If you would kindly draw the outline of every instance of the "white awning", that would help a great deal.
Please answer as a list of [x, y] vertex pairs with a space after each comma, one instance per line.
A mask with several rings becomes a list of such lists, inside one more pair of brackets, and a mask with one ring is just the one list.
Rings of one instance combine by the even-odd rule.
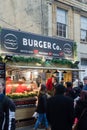
[[63, 68], [53, 67], [49, 67], [35, 66], [23, 66], [11, 65], [7, 65], [8, 67], [13, 68], [18, 68], [23, 69], [21, 68], [26, 69], [39, 69], [48, 70], [46, 69], [53, 70], [57, 70], [55, 69], [62, 71], [62, 70], [71, 71], [85, 71], [85, 69], [81, 69], [69, 68]]

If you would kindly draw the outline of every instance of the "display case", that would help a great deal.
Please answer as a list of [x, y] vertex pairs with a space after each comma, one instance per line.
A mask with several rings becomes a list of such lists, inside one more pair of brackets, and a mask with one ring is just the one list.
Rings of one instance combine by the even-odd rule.
[[29, 73], [27, 69], [28, 75], [26, 75], [26, 69], [24, 70], [17, 69], [13, 70], [12, 68], [6, 70], [6, 87], [5, 91], [6, 95], [12, 99], [13, 99], [14, 102], [16, 106], [16, 126], [19, 127], [23, 125], [23, 126], [28, 124], [34, 121], [34, 118], [32, 116], [36, 108], [37, 99], [37, 95], [39, 90], [39, 88], [36, 82], [36, 76], [34, 72], [31, 76], [31, 72]]

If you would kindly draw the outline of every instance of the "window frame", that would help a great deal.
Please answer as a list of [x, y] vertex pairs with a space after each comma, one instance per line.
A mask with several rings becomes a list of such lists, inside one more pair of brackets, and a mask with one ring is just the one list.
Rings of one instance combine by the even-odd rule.
[[87, 58], [81, 58], [81, 65], [83, 66], [87, 66]]
[[[85, 23], [83, 24], [87, 25], [85, 22], [82, 22], [82, 18], [81, 20], [82, 17], [84, 21], [84, 19], [87, 21], [87, 17], [83, 16], [81, 16], [80, 21], [81, 22], [80, 25], [80, 40], [82, 43], [87, 43], [87, 29], [81, 27], [82, 25], [81, 24], [82, 24]], [[82, 31], [85, 32], [85, 35], [82, 35]], [[85, 38], [83, 40], [82, 37], [85, 36]]]
[[[57, 8], [57, 18], [58, 18], [58, 10], [64, 11], [65, 12], [65, 23], [62, 23], [62, 22], [58, 22], [58, 19], [56, 20], [56, 28], [58, 29], [56, 31], [57, 36], [59, 36], [59, 37], [67, 38], [67, 11], [65, 9], [62, 9], [62, 8]], [[60, 27], [58, 25], [61, 25], [61, 30], [60, 30]], [[63, 29], [64, 26], [65, 30]], [[61, 32], [61, 35], [59, 33]], [[64, 33], [64, 32], [66, 32]], [[61, 16], [62, 17], [62, 16]], [[64, 34], [65, 34], [65, 35]]]

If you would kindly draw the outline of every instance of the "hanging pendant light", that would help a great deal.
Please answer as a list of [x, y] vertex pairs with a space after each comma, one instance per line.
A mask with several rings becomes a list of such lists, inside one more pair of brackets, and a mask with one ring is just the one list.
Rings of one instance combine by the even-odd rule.
[[60, 73], [57, 71], [57, 70], [53, 72], [55, 73]]
[[63, 72], [64, 74], [67, 73], [65, 70]]
[[50, 70], [47, 70], [46, 73], [51, 73]]

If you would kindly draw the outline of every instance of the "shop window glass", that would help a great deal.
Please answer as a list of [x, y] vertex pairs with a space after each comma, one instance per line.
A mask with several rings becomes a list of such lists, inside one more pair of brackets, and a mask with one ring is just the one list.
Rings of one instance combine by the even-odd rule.
[[67, 35], [67, 11], [66, 11], [62, 9], [57, 8], [57, 35], [62, 37], [66, 37]]
[[79, 39], [83, 42], [87, 42], [87, 18], [85, 17], [81, 17], [81, 39]]

